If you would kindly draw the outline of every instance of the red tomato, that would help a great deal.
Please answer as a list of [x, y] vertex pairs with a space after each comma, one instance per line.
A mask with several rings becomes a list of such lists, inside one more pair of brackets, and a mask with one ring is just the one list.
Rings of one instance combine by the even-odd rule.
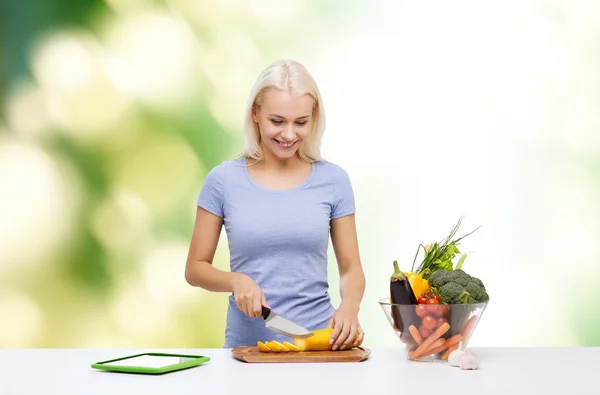
[[428, 313], [429, 314], [436, 317], [436, 319], [442, 316], [442, 313], [440, 309], [441, 306], [437, 305], [426, 305]]
[[449, 306], [447, 305], [440, 305], [439, 308], [442, 316], [446, 316], [449, 312]]
[[431, 314], [439, 317], [440, 316], [442, 315], [440, 308], [439, 302], [435, 299], [429, 299], [426, 305], [427, 311]]
[[439, 318], [436, 323], [436, 328], [440, 327], [442, 324], [443, 326], [443, 324], [448, 322], [446, 318]]
[[420, 334], [423, 339], [425, 339], [429, 337], [433, 332], [433, 330], [425, 328], [422, 326], [420, 326], [419, 331]]
[[427, 303], [427, 299], [428, 300], [424, 295], [421, 295], [417, 300], [418, 304], [423, 304]]
[[423, 317], [421, 326], [426, 329], [430, 329], [431, 330], [435, 329], [437, 321], [435, 318], [429, 315], [426, 315], [428, 316]]
[[416, 312], [417, 316], [422, 317], [426, 316], [428, 314], [427, 307], [426, 305], [417, 305], [416, 308]]

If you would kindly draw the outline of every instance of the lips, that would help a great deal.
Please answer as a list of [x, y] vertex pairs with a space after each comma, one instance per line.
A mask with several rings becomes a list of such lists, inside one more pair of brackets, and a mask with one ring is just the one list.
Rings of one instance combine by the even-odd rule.
[[278, 144], [280, 148], [285, 149], [289, 149], [293, 147], [297, 144], [298, 140], [291, 142], [284, 142], [274, 139], [273, 140]]

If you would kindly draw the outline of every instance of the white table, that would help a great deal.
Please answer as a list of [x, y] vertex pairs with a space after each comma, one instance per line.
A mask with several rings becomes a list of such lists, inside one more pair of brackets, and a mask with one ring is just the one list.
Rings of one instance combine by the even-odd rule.
[[[229, 349], [171, 349], [167, 350], [109, 349], [0, 349], [0, 395], [37, 394], [84, 395], [102, 394], [169, 395], [187, 394], [202, 395], [231, 394], [334, 394], [339, 390], [341, 394], [437, 394], [442, 395], [491, 394], [600, 395], [599, 373], [594, 372], [600, 359], [600, 348], [506, 348], [472, 349], [481, 359], [480, 371], [465, 371], [440, 363], [427, 363], [406, 361], [402, 348], [373, 349], [369, 360], [357, 363], [250, 364], [234, 360]], [[157, 376], [98, 371], [89, 366], [94, 362], [150, 351], [208, 355], [212, 360], [201, 366]]]

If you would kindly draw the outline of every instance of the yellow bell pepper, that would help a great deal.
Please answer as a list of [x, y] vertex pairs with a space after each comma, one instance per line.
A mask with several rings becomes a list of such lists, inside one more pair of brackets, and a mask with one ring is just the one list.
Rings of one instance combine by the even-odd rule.
[[411, 273], [406, 273], [406, 275], [417, 299], [422, 295], [429, 290], [430, 287], [427, 280], [422, 278], [421, 275], [414, 272], [409, 272]]

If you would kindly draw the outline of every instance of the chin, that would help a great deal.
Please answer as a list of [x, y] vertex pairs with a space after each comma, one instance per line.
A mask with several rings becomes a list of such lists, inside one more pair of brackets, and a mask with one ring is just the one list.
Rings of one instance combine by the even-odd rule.
[[274, 156], [279, 159], [283, 159], [284, 160], [292, 158], [297, 155], [297, 150], [293, 150], [295, 151], [285, 151], [287, 152], [275, 151], [276, 152], [271, 151]]

